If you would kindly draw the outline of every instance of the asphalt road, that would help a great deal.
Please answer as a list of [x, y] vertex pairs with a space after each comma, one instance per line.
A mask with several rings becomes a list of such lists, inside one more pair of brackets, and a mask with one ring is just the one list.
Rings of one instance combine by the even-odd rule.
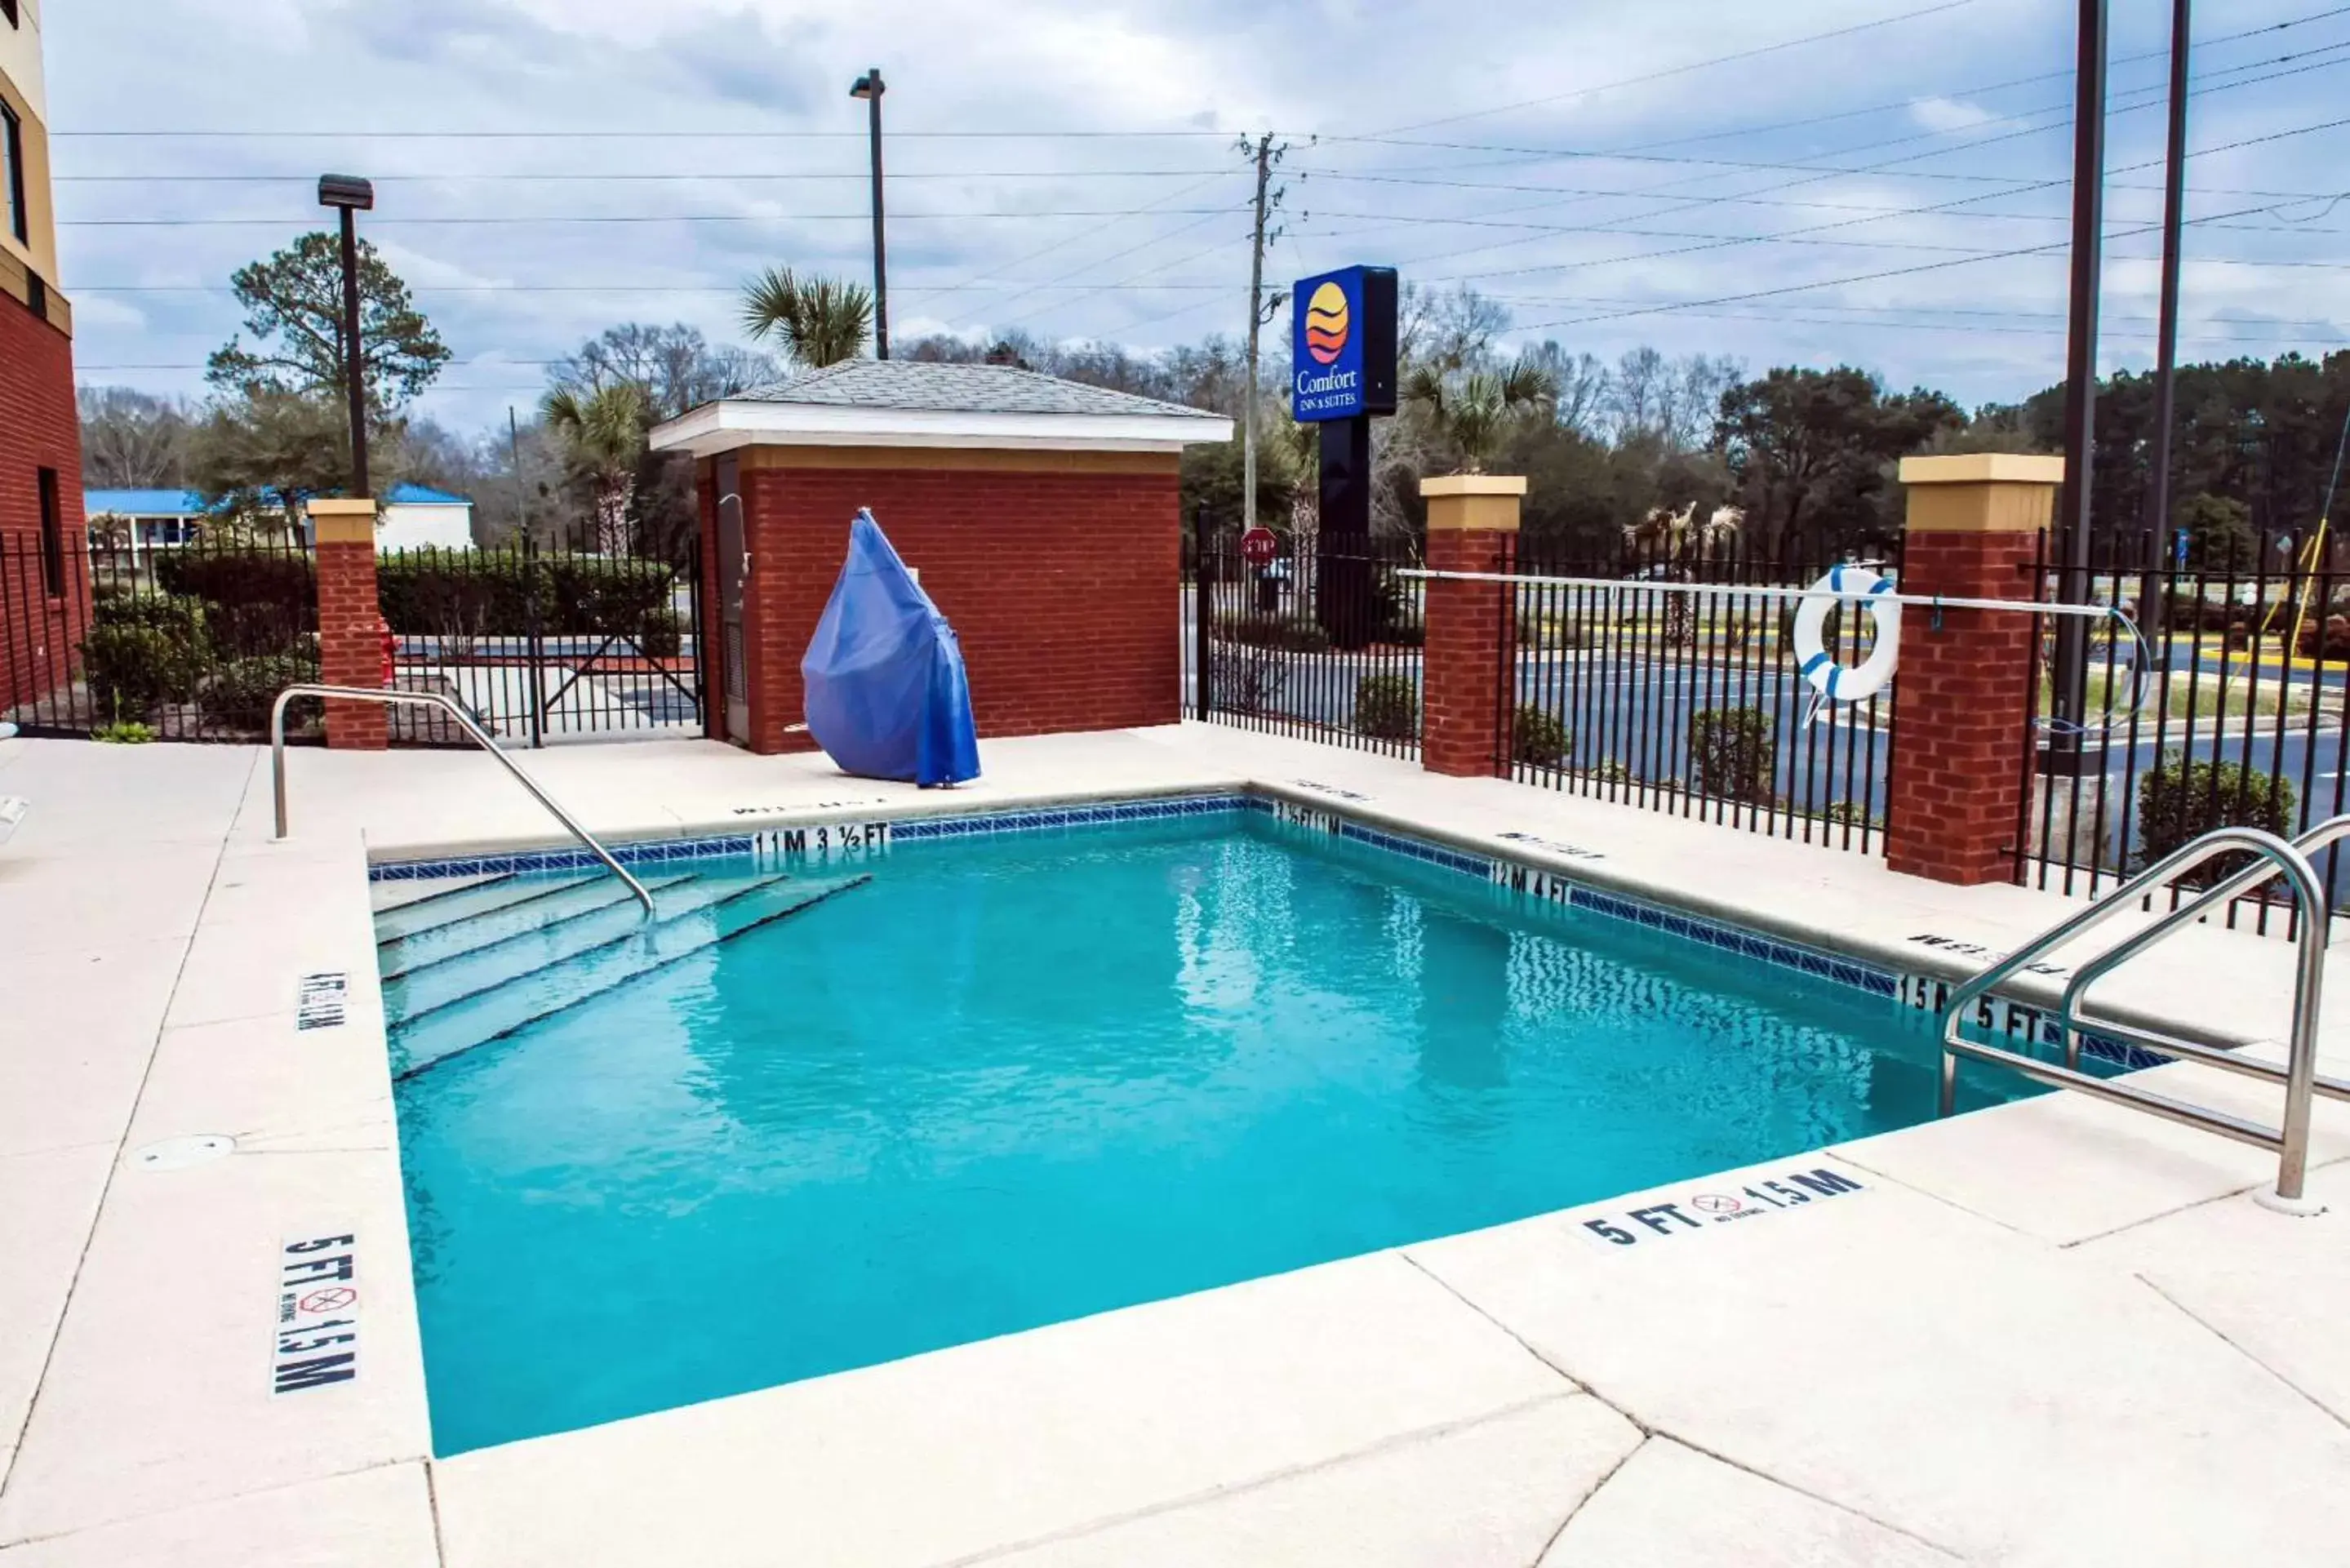
[[[1612, 761], [1641, 781], [1687, 783], [1690, 774], [1687, 741], [1690, 718], [1707, 708], [1759, 707], [1773, 718], [1775, 792], [1802, 809], [1819, 811], [1838, 801], [1866, 802], [1870, 815], [1883, 816], [1889, 755], [1888, 732], [1854, 721], [1867, 710], [1838, 706], [1804, 724], [1810, 696], [1790, 664], [1764, 655], [1754, 668], [1719, 659], [1665, 663], [1647, 649], [1630, 656], [1607, 652], [1520, 657], [1518, 698], [1560, 716], [1573, 732], [1569, 765], [1586, 770]], [[2126, 722], [2110, 732], [2103, 772], [2085, 775], [2078, 788], [2055, 784], [2061, 810], [2081, 820], [2080, 835], [2099, 835], [2109, 860], [2121, 858], [2124, 815], [2136, 838], [2137, 784], [2167, 752], [2282, 774], [2294, 788], [2296, 831], [2350, 808], [2350, 737], [2331, 719], [2312, 733], [2306, 718], [2289, 720], [2281, 736], [2272, 719], [2262, 720], [2251, 733], [2241, 721], [2189, 731], [2177, 713], [2158, 731], [2150, 711], [2141, 715], [2134, 737]], [[1326, 655], [1266, 654], [1263, 695], [1266, 714], [1340, 726], [1351, 722], [1356, 683], [1363, 673], [1389, 673], [1419, 684], [1420, 660], [1411, 652], [1353, 659]], [[2350, 892], [2350, 857], [2344, 857], [2333, 880]], [[1881, 722], [1891, 719], [1890, 693], [1873, 705]], [[2335, 685], [2339, 672], [2293, 677]], [[1195, 700], [1187, 673], [1186, 701]]]

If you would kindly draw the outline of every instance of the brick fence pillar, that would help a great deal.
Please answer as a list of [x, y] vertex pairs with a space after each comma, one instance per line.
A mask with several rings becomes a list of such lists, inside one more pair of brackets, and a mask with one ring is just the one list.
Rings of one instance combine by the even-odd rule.
[[[383, 687], [380, 605], [376, 570], [376, 504], [372, 500], [319, 499], [307, 503], [314, 533], [321, 678], [328, 684], [373, 688]], [[325, 705], [328, 745], [336, 749], [383, 750], [388, 746], [388, 709], [380, 704], [328, 700]]]
[[[2012, 879], [2018, 822], [2033, 758], [2033, 733], [2026, 715], [2035, 649], [2030, 616], [2010, 611], [1944, 609], [1936, 631], [1931, 610], [1913, 605], [1904, 607], [1889, 784], [1887, 861], [1892, 870], [1963, 886]], [[1998, 453], [1903, 459], [1898, 476], [1908, 489], [1906, 535], [1899, 588], [1903, 594], [2029, 600], [2039, 587], [2029, 568], [2063, 478], [2063, 459]]]
[[[1438, 579], [1427, 581], [1423, 659], [1421, 761], [1427, 770], [1461, 776], [1508, 776], [1512, 709], [1504, 695], [1512, 683], [1503, 663], [1515, 649], [1514, 594], [1506, 585]], [[1504, 573], [1512, 569], [1526, 480], [1521, 476], [1463, 474], [1425, 479], [1420, 491], [1428, 504], [1427, 560], [1431, 571]]]

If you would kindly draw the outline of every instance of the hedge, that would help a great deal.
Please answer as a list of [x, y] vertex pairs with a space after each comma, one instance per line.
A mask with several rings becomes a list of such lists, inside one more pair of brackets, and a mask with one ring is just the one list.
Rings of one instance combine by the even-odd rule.
[[542, 557], [529, 560], [510, 553], [411, 551], [388, 554], [378, 562], [379, 595], [387, 620], [403, 635], [480, 636], [616, 635], [665, 639], [673, 570], [661, 562]]
[[1354, 701], [1353, 722], [1356, 732], [1369, 738], [1414, 742], [1420, 736], [1418, 686], [1409, 675], [1395, 673], [1366, 675], [1357, 681]]
[[[2225, 762], [2191, 761], [2173, 752], [2139, 780], [2139, 826], [2145, 862], [2148, 864], [2221, 826], [2251, 826], [2284, 837], [2294, 821], [2296, 794], [2289, 779]], [[2179, 879], [2183, 887], [2209, 887], [2250, 863], [2250, 854], [2222, 856]]]
[[1694, 789], [1700, 794], [1758, 805], [1772, 805], [1774, 799], [1773, 776], [1775, 757], [1774, 727], [1770, 716], [1756, 707], [1700, 710], [1689, 722], [1689, 743]]

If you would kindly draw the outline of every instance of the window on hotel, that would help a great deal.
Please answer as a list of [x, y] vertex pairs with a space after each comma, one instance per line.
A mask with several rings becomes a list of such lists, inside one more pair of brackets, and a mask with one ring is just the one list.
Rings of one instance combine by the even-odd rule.
[[19, 26], [18, 0], [0, 0], [0, 18], [4, 18], [12, 28]]
[[5, 200], [7, 233], [20, 243], [29, 243], [29, 234], [21, 122], [13, 110], [4, 102], [0, 102], [0, 200]]
[[45, 591], [51, 597], [64, 595], [66, 578], [60, 486], [57, 469], [42, 468], [37, 471], [42, 575]]

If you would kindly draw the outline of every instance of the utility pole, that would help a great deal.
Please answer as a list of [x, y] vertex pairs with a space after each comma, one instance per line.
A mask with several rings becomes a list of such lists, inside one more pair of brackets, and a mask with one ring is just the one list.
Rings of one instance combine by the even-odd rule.
[[1253, 158], [1255, 167], [1250, 318], [1245, 352], [1246, 383], [1244, 403], [1243, 529], [1256, 527], [1260, 330], [1282, 306], [1286, 296], [1278, 290], [1269, 303], [1263, 291], [1263, 264], [1266, 246], [1280, 232], [1267, 229], [1268, 212], [1277, 206], [1284, 192], [1269, 188], [1272, 168], [1288, 151], [1285, 143], [1276, 145], [1269, 130], [1251, 143], [1245, 137], [1237, 144], [1243, 154]]
[[2164, 221], [2156, 395], [2146, 522], [2149, 544], [2148, 572], [2141, 590], [2137, 618], [2142, 631], [2158, 630], [2161, 613], [2159, 564], [2171, 556], [2169, 487], [2175, 404], [2175, 373], [2180, 274], [2190, 45], [2189, 36], [2191, 0], [2174, 0], [2173, 7]]
[[[2094, 436], [2102, 251], [2102, 210], [2106, 77], [2106, 0], [2079, 0], [2076, 45], [2076, 94], [2066, 394], [2064, 412], [2065, 463], [2057, 532], [2060, 569], [2059, 602], [2076, 604], [2087, 601], [2091, 559]], [[2087, 660], [2087, 626], [2084, 618], [2065, 615], [2056, 629], [2053, 709], [2059, 722], [2045, 770], [2074, 775], [2082, 767]]]

